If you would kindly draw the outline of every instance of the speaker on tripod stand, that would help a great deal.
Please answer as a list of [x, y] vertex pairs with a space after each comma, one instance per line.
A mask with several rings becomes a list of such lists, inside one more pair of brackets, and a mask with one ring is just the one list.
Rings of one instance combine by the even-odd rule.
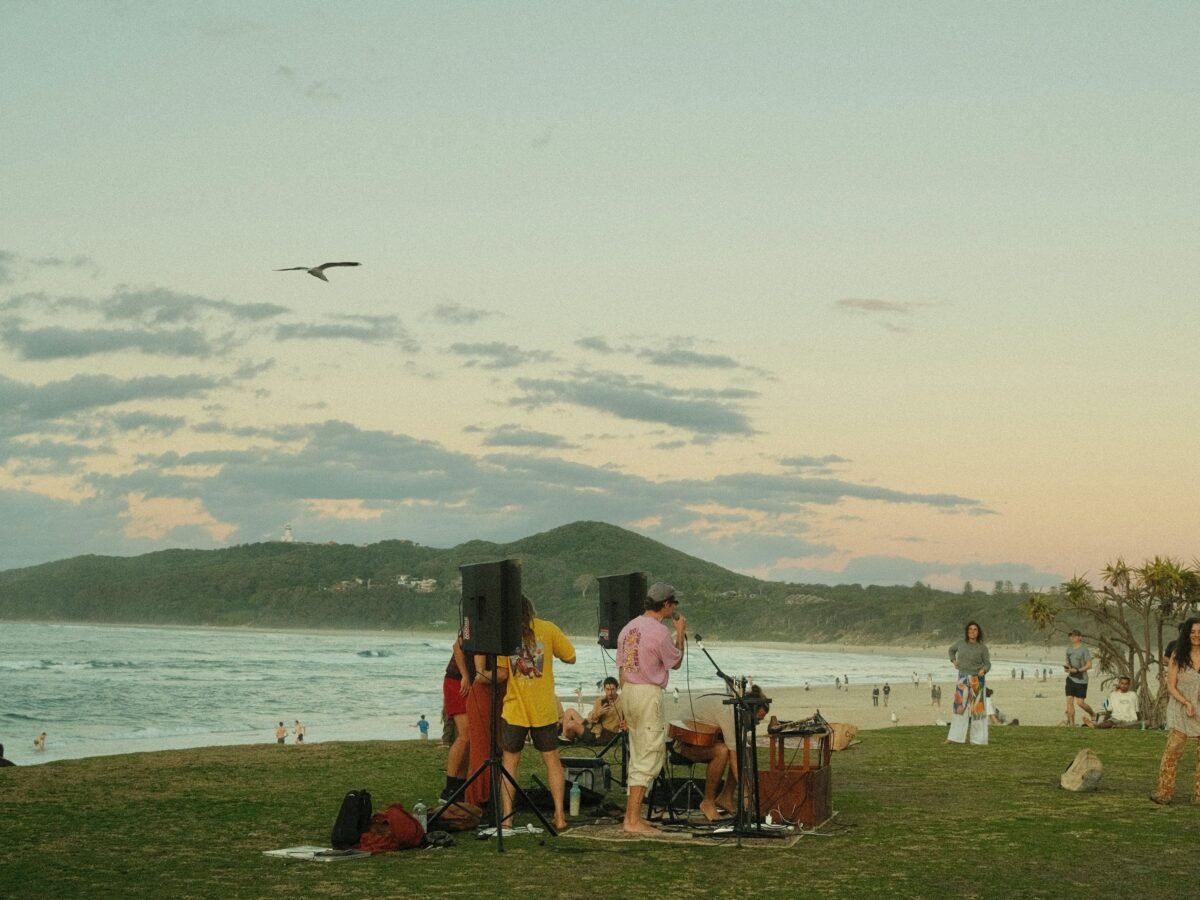
[[616, 650], [620, 632], [629, 621], [643, 614], [647, 588], [647, 574], [639, 572], [598, 577], [598, 643], [606, 649]]
[[[460, 570], [463, 582], [461, 610], [463, 652], [487, 656], [487, 669], [495, 678], [497, 657], [507, 657], [519, 646], [521, 639], [521, 570], [518, 560], [506, 560], [462, 566]], [[489, 772], [491, 785], [490, 815], [497, 839], [498, 852], [504, 852], [501, 791], [501, 778], [508, 782], [515, 792], [514, 809], [518, 798], [525, 800], [547, 831], [553, 836], [558, 833], [533, 804], [514, 778], [504, 769], [497, 741], [500, 724], [500, 695], [493, 685], [490, 715], [491, 744], [489, 757], [451, 795], [428, 822], [431, 829], [443, 812], [452, 807], [476, 780]]]

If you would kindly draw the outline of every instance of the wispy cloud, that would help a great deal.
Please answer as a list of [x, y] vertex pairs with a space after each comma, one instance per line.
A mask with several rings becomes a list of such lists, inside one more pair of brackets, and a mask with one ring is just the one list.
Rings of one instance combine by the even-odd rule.
[[446, 302], [436, 305], [429, 313], [430, 317], [442, 323], [454, 325], [466, 325], [473, 324], [484, 319], [501, 315], [499, 312], [468, 307], [458, 303]]
[[843, 313], [873, 317], [879, 319], [883, 328], [894, 333], [907, 333], [911, 331], [913, 319], [920, 310], [940, 304], [929, 301], [892, 301], [875, 298], [845, 298], [833, 302], [833, 308]]
[[576, 446], [562, 436], [539, 431], [526, 429], [514, 424], [505, 424], [494, 429], [482, 441], [484, 446], [497, 447], [501, 446], [558, 449], [570, 448]]
[[486, 342], [482, 343], [456, 343], [450, 346], [450, 352], [456, 355], [470, 358], [463, 366], [490, 369], [501, 369], [517, 367], [522, 365], [554, 361], [556, 357], [548, 351], [534, 350], [525, 350], [515, 345], [499, 342]]
[[340, 100], [340, 95], [323, 80], [314, 80], [301, 76], [295, 68], [284, 65], [278, 65], [275, 71], [276, 77], [290, 89], [310, 99], [320, 101], [335, 101]]
[[748, 435], [754, 433], [748, 418], [740, 408], [742, 402], [758, 396], [756, 391], [734, 388], [719, 389], [677, 388], [658, 382], [649, 382], [616, 373], [578, 372], [567, 378], [547, 379], [518, 379], [515, 384], [525, 394], [510, 401], [512, 405], [532, 409], [558, 404], [570, 404], [606, 412], [624, 419], [659, 423], [705, 435]]
[[409, 352], [417, 352], [421, 348], [396, 317], [378, 317], [348, 315], [338, 317], [331, 323], [281, 323], [274, 329], [277, 340], [350, 340], [370, 344], [394, 344]]

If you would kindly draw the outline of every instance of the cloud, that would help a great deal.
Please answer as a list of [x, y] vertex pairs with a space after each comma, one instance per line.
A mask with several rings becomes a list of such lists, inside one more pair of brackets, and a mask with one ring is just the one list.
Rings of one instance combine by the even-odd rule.
[[110, 419], [116, 427], [125, 431], [145, 430], [165, 434], [170, 434], [185, 426], [186, 421], [183, 417], [153, 414], [139, 411], [115, 413]]
[[216, 346], [199, 330], [192, 328], [155, 331], [120, 329], [70, 329], [59, 327], [25, 329], [19, 323], [10, 321], [0, 328], [0, 342], [24, 360], [47, 360], [83, 357], [134, 350], [150, 355], [209, 358], [228, 349], [228, 345]]
[[915, 314], [924, 308], [939, 305], [930, 301], [891, 301], [874, 298], [845, 298], [833, 302], [833, 308], [844, 313], [877, 317], [885, 317], [880, 323], [885, 329], [893, 333], [908, 333], [912, 331], [911, 323]]
[[464, 366], [491, 369], [512, 368], [531, 363], [550, 362], [557, 358], [551, 352], [536, 350], [523, 350], [515, 345], [499, 342], [485, 343], [456, 343], [450, 346], [450, 352], [459, 356], [472, 357]]
[[177, 376], [154, 375], [122, 379], [106, 375], [77, 375], [67, 380], [38, 385], [19, 382], [0, 375], [0, 421], [42, 421], [81, 411], [115, 405], [136, 400], [159, 399], [175, 399], [198, 396], [226, 382], [221, 379], [193, 374]]
[[291, 90], [313, 100], [322, 101], [333, 101], [340, 100], [340, 95], [322, 80], [307, 80], [300, 78], [297, 70], [292, 67], [284, 65], [278, 65], [275, 71], [275, 76]]
[[458, 325], [473, 324], [484, 319], [501, 315], [497, 312], [463, 306], [458, 303], [447, 302], [439, 304], [432, 309], [429, 314], [434, 319], [446, 324]]
[[514, 424], [508, 424], [497, 427], [482, 442], [484, 446], [499, 446], [545, 448], [568, 448], [576, 446], [561, 436], [538, 431], [524, 429]]
[[206, 313], [215, 312], [234, 319], [248, 321], [259, 321], [280, 316], [291, 311], [286, 307], [267, 303], [237, 303], [177, 292], [164, 288], [133, 289], [121, 287], [109, 298], [95, 303], [104, 318], [111, 321], [131, 320], [154, 325], [195, 321]]
[[648, 361], [651, 365], [677, 367], [730, 369], [739, 368], [739, 364], [731, 357], [725, 355], [711, 354], [704, 354], [685, 349], [657, 350], [646, 349], [638, 352], [638, 357]]
[[0, 250], [0, 284], [6, 284], [11, 283], [16, 279], [13, 271], [18, 258], [15, 254], [7, 251]]
[[728, 388], [719, 390], [675, 388], [661, 383], [652, 383], [615, 373], [593, 373], [583, 372], [561, 379], [517, 379], [516, 385], [525, 395], [509, 401], [511, 405], [532, 409], [559, 404], [570, 404], [606, 412], [624, 419], [658, 423], [705, 435], [749, 435], [753, 433], [747, 417], [738, 407], [740, 402], [758, 396], [756, 392], [744, 389]]
[[598, 336], [586, 336], [575, 341], [576, 345], [582, 348], [605, 354], [611, 354], [617, 351], [603, 338]]
[[132, 492], [127, 497], [127, 510], [121, 515], [125, 520], [124, 532], [128, 537], [160, 540], [178, 529], [189, 527], [198, 527], [204, 530], [216, 541], [223, 542], [238, 529], [236, 525], [220, 522], [211, 515], [199, 498], [165, 497], [149, 498], [139, 492]]
[[792, 468], [801, 469], [817, 469], [828, 472], [833, 465], [852, 462], [848, 459], [834, 454], [828, 454], [821, 457], [805, 455], [781, 458], [779, 461], [781, 465]]
[[408, 352], [417, 352], [421, 348], [396, 317], [377, 317], [347, 315], [336, 317], [334, 322], [321, 324], [301, 323], [283, 323], [276, 326], [275, 334], [276, 340], [350, 340], [368, 344], [394, 344]]

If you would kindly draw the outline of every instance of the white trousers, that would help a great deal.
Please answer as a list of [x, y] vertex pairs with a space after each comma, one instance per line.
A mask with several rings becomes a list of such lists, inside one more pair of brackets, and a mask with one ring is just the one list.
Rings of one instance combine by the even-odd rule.
[[973, 721], [967, 713], [952, 715], [951, 722], [947, 739], [951, 742], [962, 744], [968, 742], [968, 735], [971, 744], [978, 745], [988, 745], [988, 719], [984, 717]]

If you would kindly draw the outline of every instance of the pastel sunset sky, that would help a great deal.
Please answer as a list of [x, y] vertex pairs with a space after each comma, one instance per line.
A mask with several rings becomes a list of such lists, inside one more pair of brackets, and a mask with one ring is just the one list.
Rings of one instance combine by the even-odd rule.
[[[400, 537], [439, 547], [479, 538], [504, 542], [583, 518], [611, 522], [738, 571], [772, 579], [821, 583], [1052, 584], [1120, 556], [1196, 558], [1200, 501], [1195, 420], [1200, 322], [1200, 5], [1193, 3], [781, 3], [79, 2], [10, 0], [0, 7], [0, 510], [0, 569], [88, 553], [123, 555], [278, 539], [289, 522], [299, 540], [365, 543]], [[291, 267], [347, 260], [323, 282]]]

